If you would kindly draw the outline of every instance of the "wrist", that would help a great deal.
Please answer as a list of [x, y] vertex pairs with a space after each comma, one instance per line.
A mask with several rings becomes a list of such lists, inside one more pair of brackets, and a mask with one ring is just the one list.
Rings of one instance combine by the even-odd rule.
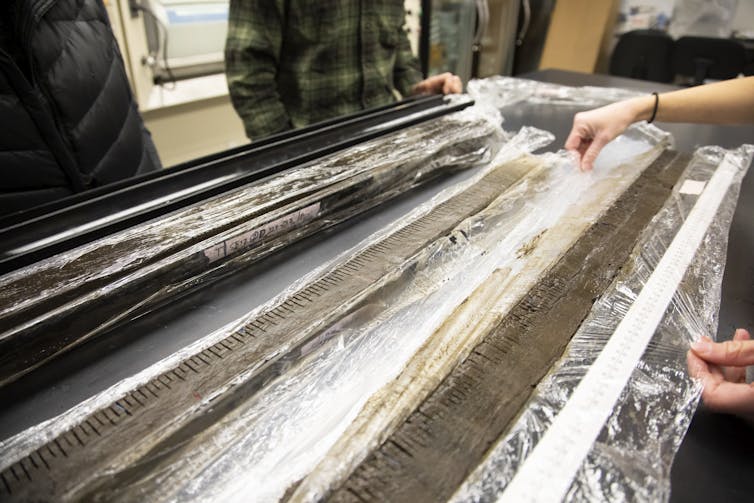
[[631, 108], [632, 118], [632, 122], [636, 122], [644, 120], [649, 121], [653, 115], [655, 104], [655, 96], [651, 94], [650, 95], [638, 97], [633, 99]]

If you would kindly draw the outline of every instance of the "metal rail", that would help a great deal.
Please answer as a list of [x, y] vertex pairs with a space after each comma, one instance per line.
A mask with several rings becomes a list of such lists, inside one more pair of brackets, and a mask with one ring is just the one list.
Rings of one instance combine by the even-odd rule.
[[210, 156], [160, 172], [116, 183], [18, 214], [0, 220], [0, 275], [102, 237], [193, 204], [219, 194], [354, 145], [470, 106], [474, 102], [469, 99], [450, 102], [439, 95], [416, 98], [294, 131], [272, 136], [248, 145]]

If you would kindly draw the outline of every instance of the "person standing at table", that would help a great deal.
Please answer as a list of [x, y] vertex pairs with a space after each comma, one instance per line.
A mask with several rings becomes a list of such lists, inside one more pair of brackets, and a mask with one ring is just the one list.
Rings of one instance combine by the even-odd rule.
[[423, 80], [417, 58], [412, 54], [404, 26], [405, 14], [402, 0], [330, 0], [319, 2], [296, 0], [231, 0], [225, 54], [226, 76], [233, 105], [243, 122], [247, 136], [252, 139], [394, 102], [400, 97], [423, 93], [458, 93], [462, 91], [462, 82], [457, 76], [446, 73]]
[[[577, 153], [580, 168], [587, 171], [593, 168], [595, 160], [605, 145], [625, 131], [631, 124], [643, 120], [649, 121], [702, 123], [715, 124], [739, 124], [754, 123], [754, 77], [740, 78], [664, 93], [633, 98], [588, 111], [577, 113], [574, 117], [572, 129], [565, 143], [565, 149]], [[702, 401], [712, 410], [734, 414], [754, 422], [754, 385], [746, 381], [746, 367], [754, 365], [754, 344], [748, 331], [744, 329], [737, 329], [731, 341], [715, 342], [707, 336], [693, 344], [687, 356], [687, 363], [690, 375], [701, 380], [703, 387]]]

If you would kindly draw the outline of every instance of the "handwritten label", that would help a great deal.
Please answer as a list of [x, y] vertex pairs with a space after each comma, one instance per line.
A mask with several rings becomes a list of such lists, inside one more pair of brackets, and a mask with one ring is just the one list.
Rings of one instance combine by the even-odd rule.
[[269, 238], [277, 236], [288, 230], [299, 226], [310, 221], [318, 215], [320, 207], [320, 201], [313, 204], [253, 229], [227, 239], [208, 248], [202, 252], [211, 263], [224, 258], [241, 250], [245, 250]]

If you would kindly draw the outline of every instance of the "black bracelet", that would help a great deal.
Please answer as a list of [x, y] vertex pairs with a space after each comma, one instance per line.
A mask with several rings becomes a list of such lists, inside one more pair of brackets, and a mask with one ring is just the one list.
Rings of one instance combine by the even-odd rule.
[[659, 97], [657, 92], [653, 92], [652, 95], [654, 95], [655, 99], [653, 111], [651, 117], [646, 123], [651, 124], [654, 120], [656, 116], [658, 109], [659, 101]]

